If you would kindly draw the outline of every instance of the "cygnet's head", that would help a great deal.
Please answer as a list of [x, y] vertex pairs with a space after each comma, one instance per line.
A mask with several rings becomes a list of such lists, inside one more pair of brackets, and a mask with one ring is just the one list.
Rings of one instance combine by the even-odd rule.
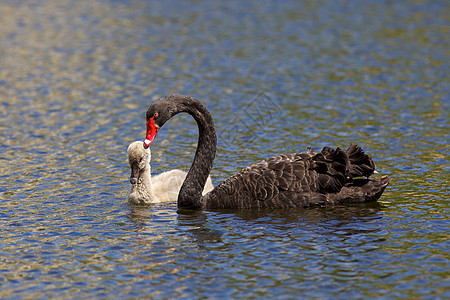
[[127, 152], [128, 154], [128, 162], [130, 166], [131, 170], [130, 181], [131, 184], [137, 184], [139, 180], [140, 175], [140, 171], [149, 165], [151, 158], [151, 153], [149, 148], [145, 149], [143, 141], [135, 141], [129, 145]]

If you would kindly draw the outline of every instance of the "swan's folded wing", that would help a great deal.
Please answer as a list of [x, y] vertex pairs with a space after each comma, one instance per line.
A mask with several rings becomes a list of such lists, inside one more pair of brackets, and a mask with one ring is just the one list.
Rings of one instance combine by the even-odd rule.
[[310, 155], [302, 157], [298, 154], [290, 154], [271, 157], [251, 165], [237, 173], [223, 182], [211, 193], [207, 195], [207, 206], [211, 208], [222, 208], [222, 206], [237, 208], [261, 208], [268, 207], [289, 208], [294, 207], [307, 206], [310, 199], [310, 195], [317, 190], [317, 185], [318, 173], [312, 168], [313, 162]]

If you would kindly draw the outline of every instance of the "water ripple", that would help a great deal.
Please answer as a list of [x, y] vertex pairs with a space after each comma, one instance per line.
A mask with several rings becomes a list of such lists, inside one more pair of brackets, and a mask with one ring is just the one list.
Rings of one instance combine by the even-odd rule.
[[[448, 279], [448, 190], [449, 159], [448, 138], [448, 5], [443, 1], [420, 0], [413, 3], [368, 1], [365, 6], [353, 1], [283, 1], [172, 2], [162, 1], [20, 1], [5, 0], [0, 7], [1, 44], [0, 85], [0, 293], [1, 299], [88, 298], [259, 298], [263, 299], [296, 297], [329, 299], [410, 298], [436, 299], [450, 297]], [[378, 204], [289, 211], [228, 211], [178, 212], [174, 203], [132, 208], [125, 203], [129, 173], [125, 155], [128, 143], [143, 138], [145, 131], [145, 110], [151, 101], [171, 93], [189, 94], [200, 99], [212, 111], [218, 134], [218, 152], [212, 174], [215, 185], [250, 163], [281, 152], [305, 151], [308, 145], [317, 150], [326, 145], [345, 147], [355, 141], [375, 159], [379, 173], [390, 175], [393, 180]], [[152, 169], [157, 173], [174, 168], [187, 170], [196, 147], [197, 125], [185, 115], [168, 122], [153, 145]]]

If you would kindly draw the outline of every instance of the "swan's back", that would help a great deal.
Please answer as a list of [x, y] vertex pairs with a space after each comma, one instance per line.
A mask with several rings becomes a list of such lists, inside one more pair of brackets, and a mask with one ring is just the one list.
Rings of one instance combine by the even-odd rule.
[[373, 174], [375, 166], [371, 158], [363, 152], [359, 146], [351, 145], [347, 151], [325, 147], [319, 154], [310, 149], [305, 153], [298, 153], [271, 157], [251, 165], [229, 178], [204, 197], [204, 205], [209, 208], [292, 208], [342, 203], [347, 202], [363, 202], [376, 201], [381, 195], [390, 180], [387, 176], [375, 180], [356, 178], [357, 177], [367, 177]]

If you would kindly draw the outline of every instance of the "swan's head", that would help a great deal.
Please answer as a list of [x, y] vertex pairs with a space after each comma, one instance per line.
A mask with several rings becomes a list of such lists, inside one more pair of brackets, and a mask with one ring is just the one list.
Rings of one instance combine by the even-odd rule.
[[147, 129], [146, 138], [144, 142], [144, 147], [148, 148], [153, 141], [157, 134], [160, 128], [173, 116], [178, 113], [183, 112], [188, 112], [193, 105], [202, 105], [197, 100], [191, 97], [180, 95], [171, 95], [160, 99], [152, 103], [148, 109], [146, 115]]
[[144, 147], [148, 148], [153, 141], [156, 136], [158, 132], [160, 127], [162, 127], [167, 120], [171, 118], [173, 114], [170, 113], [171, 109], [171, 103], [162, 98], [152, 103], [148, 109], [146, 115], [147, 129], [146, 138], [144, 142]]
[[129, 145], [127, 152], [128, 154], [128, 161], [131, 169], [130, 182], [132, 184], [138, 183], [140, 175], [140, 171], [149, 165], [151, 158], [151, 153], [149, 148], [144, 148], [142, 141], [135, 141]]

